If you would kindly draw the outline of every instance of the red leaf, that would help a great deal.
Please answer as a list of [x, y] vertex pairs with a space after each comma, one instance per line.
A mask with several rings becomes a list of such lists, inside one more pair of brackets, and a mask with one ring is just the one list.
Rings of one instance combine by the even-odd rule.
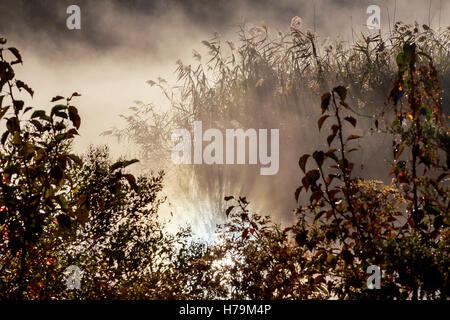
[[231, 212], [234, 208], [236, 206], [229, 206], [231, 207], [227, 208], [226, 212], [227, 218]]
[[302, 178], [302, 183], [306, 190], [310, 189], [309, 188], [309, 184], [310, 186], [308, 179], [307, 180], [306, 176]]
[[300, 186], [300, 188], [299, 186], [295, 192], [295, 198], [298, 203], [298, 201], [300, 193], [303, 188], [303, 186]]
[[303, 172], [305, 173], [305, 171], [306, 163], [308, 159], [311, 156], [308, 154], [306, 154], [302, 156], [299, 160], [299, 165]]
[[327, 141], [329, 146], [331, 146], [331, 144], [334, 139], [336, 135], [337, 134], [332, 134], [328, 136]]
[[350, 135], [349, 135], [347, 139], [347, 141], [349, 140], [358, 139], [362, 137], [358, 135], [352, 135], [354, 134]]
[[357, 120], [355, 118], [351, 117], [345, 117], [344, 120], [345, 120], [352, 124], [354, 128], [356, 126]]
[[325, 121], [329, 116], [330, 115], [325, 115], [321, 117], [318, 121], [318, 126], [320, 132], [322, 125], [323, 127], [323, 124]]
[[287, 227], [289, 228], [285, 228], [283, 231], [283, 233], [287, 233], [288, 231], [292, 230], [292, 227]]

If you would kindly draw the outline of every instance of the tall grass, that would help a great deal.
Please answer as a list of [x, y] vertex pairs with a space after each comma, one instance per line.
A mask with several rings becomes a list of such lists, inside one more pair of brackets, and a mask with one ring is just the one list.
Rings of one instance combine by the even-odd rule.
[[[406, 38], [414, 38], [419, 50], [432, 57], [441, 80], [441, 87], [447, 90], [450, 86], [449, 58], [450, 54], [450, 28], [434, 30], [425, 25], [396, 23], [390, 33], [375, 32], [363, 34], [351, 44], [339, 39], [324, 39], [303, 27], [300, 17], [293, 17], [288, 33], [271, 33], [267, 27], [250, 27], [246, 24], [238, 26], [236, 32], [237, 42], [224, 39], [217, 34], [212, 38], [202, 42], [209, 52], [205, 58], [193, 50], [195, 63], [189, 65], [177, 60], [177, 82], [174, 87], [161, 78], [147, 81], [149, 85], [159, 87], [170, 103], [170, 109], [163, 111], [153, 104], [138, 103], [130, 115], [124, 117], [126, 124], [122, 129], [114, 128], [104, 133], [136, 143], [141, 151], [140, 157], [146, 159], [154, 167], [167, 169], [170, 186], [175, 186], [174, 197], [183, 198], [194, 204], [191, 211], [202, 211], [204, 216], [209, 216], [211, 224], [215, 223], [218, 213], [223, 214], [223, 196], [232, 193], [239, 193], [259, 198], [264, 209], [274, 214], [290, 211], [294, 204], [291, 190], [295, 190], [299, 177], [295, 175], [298, 157], [308, 145], [318, 145], [323, 141], [312, 128], [320, 112], [319, 97], [338, 83], [347, 87], [349, 93], [348, 102], [366, 121], [362, 127], [371, 128], [374, 120], [380, 117], [387, 106], [388, 93], [396, 77], [397, 67], [395, 59]], [[174, 128], [192, 129], [193, 120], [203, 120], [203, 128], [280, 128], [280, 172], [274, 177], [260, 177], [253, 166], [174, 166], [170, 164], [171, 133]], [[366, 137], [362, 146], [362, 156], [357, 160], [369, 167], [367, 174], [382, 180], [387, 179], [379, 173], [385, 172], [386, 164], [379, 161], [371, 161], [373, 154], [380, 154], [382, 136], [372, 136], [370, 131], [359, 132]], [[448, 92], [444, 89], [443, 98], [445, 115], [450, 111]], [[391, 154], [381, 151], [385, 158], [390, 158]]]

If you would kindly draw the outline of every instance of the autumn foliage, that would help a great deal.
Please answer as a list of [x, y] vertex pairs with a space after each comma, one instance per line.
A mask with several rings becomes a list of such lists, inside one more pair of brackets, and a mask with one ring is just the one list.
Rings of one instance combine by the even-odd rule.
[[[158, 217], [159, 208], [166, 200], [162, 193], [164, 173], [134, 176], [127, 169], [137, 159], [112, 161], [107, 147], [91, 147], [86, 155], [76, 155], [70, 149], [82, 122], [74, 103], [78, 92], [68, 97], [56, 96], [50, 102], [54, 105], [47, 111], [28, 106], [24, 94], [33, 96], [34, 92], [26, 83], [15, 78], [14, 67], [23, 60], [17, 48], [6, 47], [6, 39], [0, 38], [0, 235], [0, 299], [342, 299], [450, 299], [449, 221], [450, 203], [448, 186], [450, 159], [450, 137], [443, 103], [447, 88], [442, 86], [440, 77], [448, 60], [448, 52], [430, 52], [419, 36], [432, 37], [428, 27], [420, 35], [418, 26], [396, 33], [391, 55], [395, 55], [395, 71], [388, 67], [378, 74], [373, 70], [385, 53], [381, 37], [365, 38], [367, 46], [359, 45], [355, 50], [370, 57], [373, 53], [377, 57], [369, 67], [373, 76], [358, 80], [360, 70], [353, 62], [354, 56], [340, 56], [346, 63], [347, 72], [338, 67], [330, 49], [321, 56], [317, 54], [314, 35], [291, 28], [293, 54], [283, 62], [299, 72], [299, 61], [307, 62], [315, 76], [309, 86], [312, 96], [321, 91], [317, 130], [326, 133], [325, 149], [314, 149], [299, 158], [300, 183], [292, 193], [299, 206], [294, 211], [297, 223], [284, 227], [272, 221], [271, 216], [252, 210], [248, 199], [242, 195], [226, 195], [226, 223], [217, 226], [215, 242], [207, 243], [193, 240], [189, 227], [168, 233], [165, 222]], [[367, 99], [378, 99], [370, 88], [385, 89], [385, 104], [366, 130], [390, 135], [392, 143], [385, 147], [392, 149], [390, 184], [357, 176], [355, 168], [365, 169], [356, 160], [363, 137], [356, 133], [360, 125], [360, 110], [352, 104]], [[281, 87], [269, 81], [275, 73], [258, 54], [258, 45], [246, 38], [249, 50], [240, 52], [247, 68], [243, 77], [232, 78], [230, 69], [220, 63], [224, 91], [201, 90], [190, 106], [200, 102], [203, 107], [216, 105], [225, 113], [238, 114], [236, 110], [227, 110], [218, 103], [242, 103], [242, 78], [251, 96], [263, 86]], [[65, 269], [76, 264], [83, 272], [81, 290], [67, 290]], [[378, 265], [382, 272], [381, 290], [368, 290], [366, 269], [371, 265]], [[288, 104], [298, 101], [295, 71], [290, 82], [282, 83], [280, 96], [291, 97]], [[199, 84], [181, 64], [179, 71], [191, 95]], [[206, 42], [217, 60], [221, 58], [215, 42]], [[344, 84], [329, 86], [331, 72]], [[252, 74], [263, 66], [268, 80], [259, 81], [261, 74]], [[356, 88], [363, 81], [369, 88]]]

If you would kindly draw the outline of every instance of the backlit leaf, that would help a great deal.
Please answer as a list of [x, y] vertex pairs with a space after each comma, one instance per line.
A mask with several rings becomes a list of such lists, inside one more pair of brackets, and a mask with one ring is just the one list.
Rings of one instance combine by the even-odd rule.
[[325, 121], [329, 116], [330, 115], [325, 115], [321, 117], [318, 121], [318, 126], [320, 132], [322, 125], [323, 127], [323, 124]]
[[305, 170], [307, 161], [310, 156], [309, 154], [306, 154], [302, 156], [299, 160], [299, 165], [300, 167], [305, 174], [306, 171]]

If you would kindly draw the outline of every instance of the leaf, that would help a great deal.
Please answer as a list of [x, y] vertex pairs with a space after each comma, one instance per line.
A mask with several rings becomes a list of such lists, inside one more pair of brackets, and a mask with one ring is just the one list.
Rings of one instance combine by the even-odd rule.
[[352, 253], [348, 250], [344, 250], [341, 252], [341, 256], [342, 258], [345, 262], [348, 265], [352, 264], [354, 258]]
[[348, 103], [340, 101], [340, 103], [339, 104], [348, 109], [350, 109], [350, 107]]
[[323, 113], [328, 110], [329, 105], [330, 101], [331, 95], [328, 91], [327, 93], [323, 94], [321, 98], [321, 105], [322, 113]]
[[13, 118], [8, 118], [6, 124], [7, 129], [12, 133], [18, 130], [19, 126], [18, 122], [19, 120], [15, 117], [11, 117]]
[[66, 133], [66, 137], [69, 139], [74, 138], [75, 135], [79, 135], [77, 130], [73, 128], [69, 130]]
[[309, 154], [306, 154], [302, 156], [299, 160], [299, 165], [302, 170], [305, 173], [306, 172], [305, 169], [307, 161], [310, 156]]
[[134, 163], [139, 162], [139, 160], [135, 159], [127, 161], [119, 161], [113, 164], [110, 169], [113, 171], [120, 168], [124, 168]]
[[345, 120], [352, 124], [354, 128], [356, 126], [357, 120], [354, 118], [350, 116], [349, 117], [345, 117], [344, 120]]
[[337, 124], [333, 124], [335, 125], [332, 125], [331, 130], [332, 130], [334, 135], [336, 135], [339, 129], [339, 126]]
[[20, 134], [19, 131], [15, 131], [13, 137], [13, 144], [16, 145], [20, 145], [22, 141], [21, 140]]
[[394, 150], [394, 159], [397, 160], [398, 160], [398, 159], [402, 153], [405, 147], [403, 146], [405, 145], [400, 144], [399, 146], [398, 144]]
[[[314, 285], [317, 285], [321, 283], [325, 278], [325, 276], [324, 275], [320, 275], [315, 278], [314, 279]], [[320, 287], [319, 285], [318, 287]]]
[[65, 199], [64, 195], [60, 194], [58, 197], [58, 201], [61, 206], [62, 210], [64, 210], [66, 213], [69, 209], [68, 204], [66, 199]]
[[34, 111], [31, 117], [31, 118], [35, 118], [39, 117], [39, 118], [46, 115], [46, 114], [44, 110], [38, 110]]
[[0, 61], [0, 92], [6, 82], [13, 79], [15, 75], [14, 71], [11, 66], [10, 64], [5, 61]]
[[327, 139], [328, 145], [331, 146], [331, 144], [334, 139], [336, 135], [337, 134], [332, 134], [328, 136]]
[[436, 230], [437, 230], [442, 226], [443, 222], [443, 216], [441, 215], [437, 216], [436, 216], [433, 221], [433, 225], [435, 229]]
[[414, 42], [406, 42], [403, 46], [404, 57], [406, 64], [408, 64], [409, 66], [410, 63], [415, 61], [415, 52], [416, 46]]
[[248, 229], [247, 228], [243, 230], [242, 234], [242, 238], [245, 239], [247, 238], [248, 234]]
[[85, 224], [88, 220], [89, 216], [89, 210], [85, 207], [87, 206], [83, 205], [76, 210], [75, 214], [78, 220], [81, 224]]
[[133, 160], [129, 160], [123, 161], [123, 167], [126, 167], [132, 164], [139, 162], [139, 160], [137, 159], [131, 159]]
[[331, 265], [334, 265], [336, 261], [336, 257], [332, 254], [328, 254], [326, 260], [327, 263]]
[[35, 147], [34, 145], [27, 142], [23, 145], [23, 149], [22, 149], [24, 156], [26, 160], [29, 160], [34, 153], [35, 151]]
[[71, 160], [81, 166], [83, 163], [81, 159], [81, 158], [74, 154], [70, 154], [68, 155]]
[[349, 173], [351, 172], [354, 166], [354, 163], [348, 161], [348, 159], [344, 159], [346, 158], [338, 160], [339, 168], [345, 172], [346, 170], [348, 174]]
[[9, 131], [5, 131], [2, 135], [1, 142], [2, 145], [4, 145], [6, 141], [9, 134]]
[[333, 91], [337, 92], [341, 100], [341, 101], [345, 101], [347, 93], [347, 89], [343, 86], [338, 86], [334, 88]]
[[310, 202], [316, 201], [316, 202], [320, 200], [320, 199], [323, 195], [322, 189], [321, 191], [320, 189], [315, 191], [312, 194], [310, 198]]
[[356, 135], [352, 135], [354, 134], [350, 135], [347, 137], [347, 141], [355, 139], [358, 139], [362, 137], [363, 136]]
[[69, 106], [69, 117], [73, 124], [76, 128], [77, 129], [79, 129], [80, 128], [81, 120], [79, 115], [78, 112], [77, 108], [76, 108], [73, 106]]
[[11, 47], [7, 49], [15, 56], [17, 60], [12, 62], [11, 61], [11, 65], [19, 63], [22, 63], [22, 58], [17, 48]]
[[299, 198], [300, 193], [303, 188], [303, 186], [301, 186], [297, 188], [295, 192], [295, 199], [297, 203]]
[[23, 89], [27, 91], [30, 95], [32, 98], [34, 94], [34, 91], [27, 85], [22, 81], [20, 80], [16, 80], [16, 85], [19, 89], [19, 90]]
[[313, 153], [313, 157], [320, 168], [322, 166], [325, 156], [324, 152], [322, 151], [316, 151]]
[[292, 227], [289, 227], [285, 228], [282, 232], [282, 233], [286, 233], [293, 229]]
[[246, 201], [246, 197], [239, 197], [239, 201], [243, 202], [244, 204], [248, 204], [247, 199]]
[[336, 195], [337, 194], [341, 191], [337, 189], [333, 189], [335, 190], [332, 190], [328, 192], [330, 200], [330, 201], [334, 200], [334, 199]]
[[58, 143], [59, 142], [67, 138], [67, 134], [65, 133], [60, 134], [56, 135], [55, 139]]
[[58, 224], [61, 228], [66, 230], [71, 228], [71, 220], [69, 216], [65, 214], [61, 214], [56, 217]]
[[317, 221], [319, 218], [320, 220], [320, 218], [325, 212], [325, 210], [322, 210], [318, 213], [317, 214], [314, 219], [314, 221]]
[[322, 125], [323, 127], [323, 124], [325, 121], [329, 116], [330, 115], [323, 115], [318, 121], [318, 127], [320, 132]]
[[326, 179], [326, 182], [327, 186], [330, 185], [333, 179], [336, 178], [336, 175], [332, 174], [329, 174]]
[[62, 110], [68, 109], [67, 108], [67, 106], [63, 105], [56, 105], [52, 108], [51, 112], [51, 116], [52, 116], [56, 113]]
[[63, 173], [62, 169], [58, 166], [56, 166], [52, 168], [50, 172], [50, 176], [55, 180], [55, 184], [57, 184], [58, 185], [63, 178], [64, 173]]
[[3, 118], [3, 117], [6, 113], [10, 107], [11, 106], [5, 106], [7, 107], [0, 108], [0, 119]]
[[308, 191], [310, 183], [309, 185], [309, 183], [308, 178], [307, 180], [306, 176], [302, 178], [302, 183], [306, 191]]
[[33, 109], [33, 107], [30, 107], [30, 106], [24, 109], [26, 110], [23, 111], [23, 115], [24, 114], [29, 111]]
[[401, 52], [397, 55], [396, 59], [397, 65], [400, 71], [403, 71], [406, 65], [405, 58], [405, 56], [403, 52]]
[[306, 177], [310, 185], [314, 184], [320, 177], [320, 173], [319, 170], [315, 169], [314, 170], [310, 170], [307, 174], [306, 172]]
[[128, 182], [135, 192], [136, 191], [138, 190], [138, 186], [136, 182], [136, 180], [134, 176], [135, 175], [129, 174], [124, 174], [123, 176]]
[[24, 105], [24, 101], [20, 100], [14, 100], [13, 105], [15, 110], [18, 112], [22, 110]]
[[227, 208], [226, 213], [227, 218], [231, 212], [235, 207], [236, 206], [231, 206]]
[[336, 153], [337, 149], [329, 149], [325, 154], [325, 156], [332, 159], [337, 162], [338, 162], [338, 159], [336, 155], [335, 156], [335, 151]]
[[59, 95], [54, 97], [53, 97], [51, 101], [52, 102], [54, 102], [64, 99], [64, 97]]
[[42, 131], [43, 127], [41, 123], [38, 120], [34, 119], [29, 121], [35, 126], [38, 131]]

